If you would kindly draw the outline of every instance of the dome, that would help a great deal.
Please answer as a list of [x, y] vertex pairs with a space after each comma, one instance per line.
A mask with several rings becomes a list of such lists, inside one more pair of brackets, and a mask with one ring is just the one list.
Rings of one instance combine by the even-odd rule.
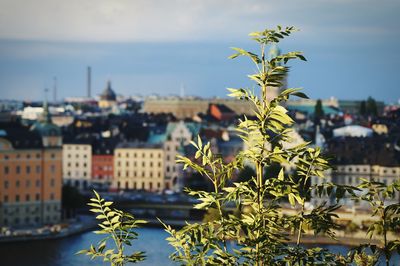
[[60, 128], [56, 125], [52, 123], [51, 117], [48, 106], [47, 101], [45, 101], [43, 105], [43, 113], [41, 117], [39, 118], [37, 122], [32, 125], [31, 130], [34, 131], [38, 132], [42, 137], [53, 136], [61, 136], [61, 132]]
[[104, 90], [100, 96], [100, 99], [103, 100], [112, 101], [116, 101], [116, 96], [115, 92], [111, 89], [111, 82], [109, 81], [107, 82], [107, 86]]
[[57, 136], [61, 136], [61, 131], [59, 127], [54, 124], [50, 123], [42, 122], [36, 122], [31, 128], [31, 130], [38, 132], [42, 137]]

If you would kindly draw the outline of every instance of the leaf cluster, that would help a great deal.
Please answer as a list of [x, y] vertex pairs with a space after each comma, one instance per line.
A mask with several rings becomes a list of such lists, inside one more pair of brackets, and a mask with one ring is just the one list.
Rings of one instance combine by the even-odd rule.
[[[140, 225], [147, 222], [140, 220], [135, 220], [131, 214], [112, 208], [113, 202], [104, 200], [96, 191], [94, 191], [95, 197], [90, 199], [90, 203], [87, 204], [91, 207], [90, 211], [96, 214], [96, 219], [99, 220], [99, 224], [100, 230], [93, 232], [100, 235], [106, 235], [106, 237], [99, 241], [96, 246], [92, 244], [89, 249], [85, 249], [78, 252], [77, 254], [84, 254], [89, 256], [93, 259], [100, 256], [105, 261], [115, 266], [124, 265], [127, 263], [135, 263], [144, 260], [145, 258], [144, 252], [134, 252], [129, 254], [125, 254], [126, 246], [131, 246], [133, 240], [137, 239], [138, 234], [133, 230]], [[108, 240], [112, 240], [112, 245], [108, 244]], [[111, 247], [107, 249], [108, 246]]]

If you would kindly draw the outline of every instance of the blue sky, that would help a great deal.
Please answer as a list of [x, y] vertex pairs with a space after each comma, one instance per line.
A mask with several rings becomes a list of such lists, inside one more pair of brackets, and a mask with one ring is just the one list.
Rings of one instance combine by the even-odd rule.
[[400, 1], [392, 0], [305, 0], [301, 1], [231, 0], [171, 0], [167, 1], [143, 0], [72, 0], [68, 1], [48, 0], [0, 0], [0, 99], [42, 100], [44, 87], [53, 87], [53, 76], [58, 78], [59, 99], [69, 96], [84, 96], [86, 92], [86, 69], [89, 64], [92, 68], [92, 93], [98, 95], [105, 86], [107, 79], [111, 80], [115, 91], [120, 94], [129, 95], [158, 93], [162, 95], [179, 94], [182, 85], [186, 94], [210, 97], [214, 96], [225, 97], [227, 87], [253, 86], [245, 77], [255, 71], [254, 67], [243, 59], [231, 60], [226, 58], [232, 53], [228, 47], [236, 46], [256, 51], [258, 47], [248, 40], [247, 33], [278, 25], [293, 25], [301, 29], [280, 45], [281, 51], [299, 50], [305, 52], [308, 62], [293, 63], [289, 79], [289, 87], [303, 87], [305, 92], [313, 98], [365, 99], [369, 96], [390, 103], [397, 102], [400, 97], [400, 76], [397, 71], [400, 60]]

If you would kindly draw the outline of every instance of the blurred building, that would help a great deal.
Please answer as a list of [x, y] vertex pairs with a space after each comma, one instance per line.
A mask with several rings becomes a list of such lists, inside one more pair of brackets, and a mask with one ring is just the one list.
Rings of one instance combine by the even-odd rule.
[[116, 145], [116, 140], [111, 138], [102, 138], [95, 143], [92, 148], [92, 185], [97, 189], [107, 189], [111, 186], [114, 174], [114, 149]]
[[117, 104], [117, 98], [115, 92], [112, 90], [111, 85], [111, 81], [109, 81], [107, 82], [107, 86], [104, 90], [100, 96], [100, 101], [99, 99], [98, 106], [101, 108], [111, 108]]
[[164, 151], [161, 145], [154, 145], [143, 143], [133, 142], [123, 143], [118, 144], [114, 152], [114, 178], [112, 184], [112, 188], [118, 190], [132, 190], [161, 191], [165, 188], [164, 184], [165, 180], [164, 173]]
[[162, 113], [172, 113], [177, 119], [191, 118], [200, 113], [207, 113], [208, 108], [210, 103], [227, 105], [226, 106], [235, 111], [236, 114], [242, 114], [253, 115], [253, 107], [250, 102], [231, 99], [202, 99], [180, 98], [150, 98], [145, 100], [143, 108], [144, 112], [157, 114]]
[[15, 122], [0, 124], [0, 169], [2, 179], [0, 185], [0, 225], [5, 226], [34, 226], [44, 224], [58, 223], [61, 218], [62, 161], [62, 141], [60, 129], [52, 123], [47, 104], [45, 102], [42, 114], [38, 121], [30, 128], [25, 127]]
[[92, 171], [92, 145], [85, 140], [81, 141], [74, 140], [76, 141], [71, 141], [63, 145], [63, 179], [65, 184], [73, 186], [80, 189], [87, 189], [91, 185]]

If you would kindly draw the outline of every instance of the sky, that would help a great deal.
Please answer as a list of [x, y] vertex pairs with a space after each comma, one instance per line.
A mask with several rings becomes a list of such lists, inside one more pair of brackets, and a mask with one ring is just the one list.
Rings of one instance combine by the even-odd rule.
[[39, 100], [44, 99], [44, 89], [54, 87], [54, 77], [57, 78], [58, 98], [86, 96], [86, 68], [92, 66], [92, 95], [100, 95], [109, 79], [116, 93], [124, 95], [179, 95], [183, 87], [185, 94], [207, 97], [226, 97], [226, 88], [255, 87], [246, 77], [255, 72], [254, 66], [243, 58], [231, 60], [227, 57], [234, 52], [229, 47], [241, 47], [257, 53], [259, 47], [247, 37], [249, 32], [272, 28], [277, 25], [294, 26], [300, 30], [278, 45], [283, 52], [303, 51], [308, 61], [290, 63], [291, 71], [288, 78], [288, 87], [302, 87], [311, 98], [365, 99], [370, 96], [388, 103], [398, 102], [400, 95], [400, 77], [398, 69], [400, 57], [400, 0], [289, 0], [283, 1], [267, 0], [48, 0], [0, 0], [0, 99]]

